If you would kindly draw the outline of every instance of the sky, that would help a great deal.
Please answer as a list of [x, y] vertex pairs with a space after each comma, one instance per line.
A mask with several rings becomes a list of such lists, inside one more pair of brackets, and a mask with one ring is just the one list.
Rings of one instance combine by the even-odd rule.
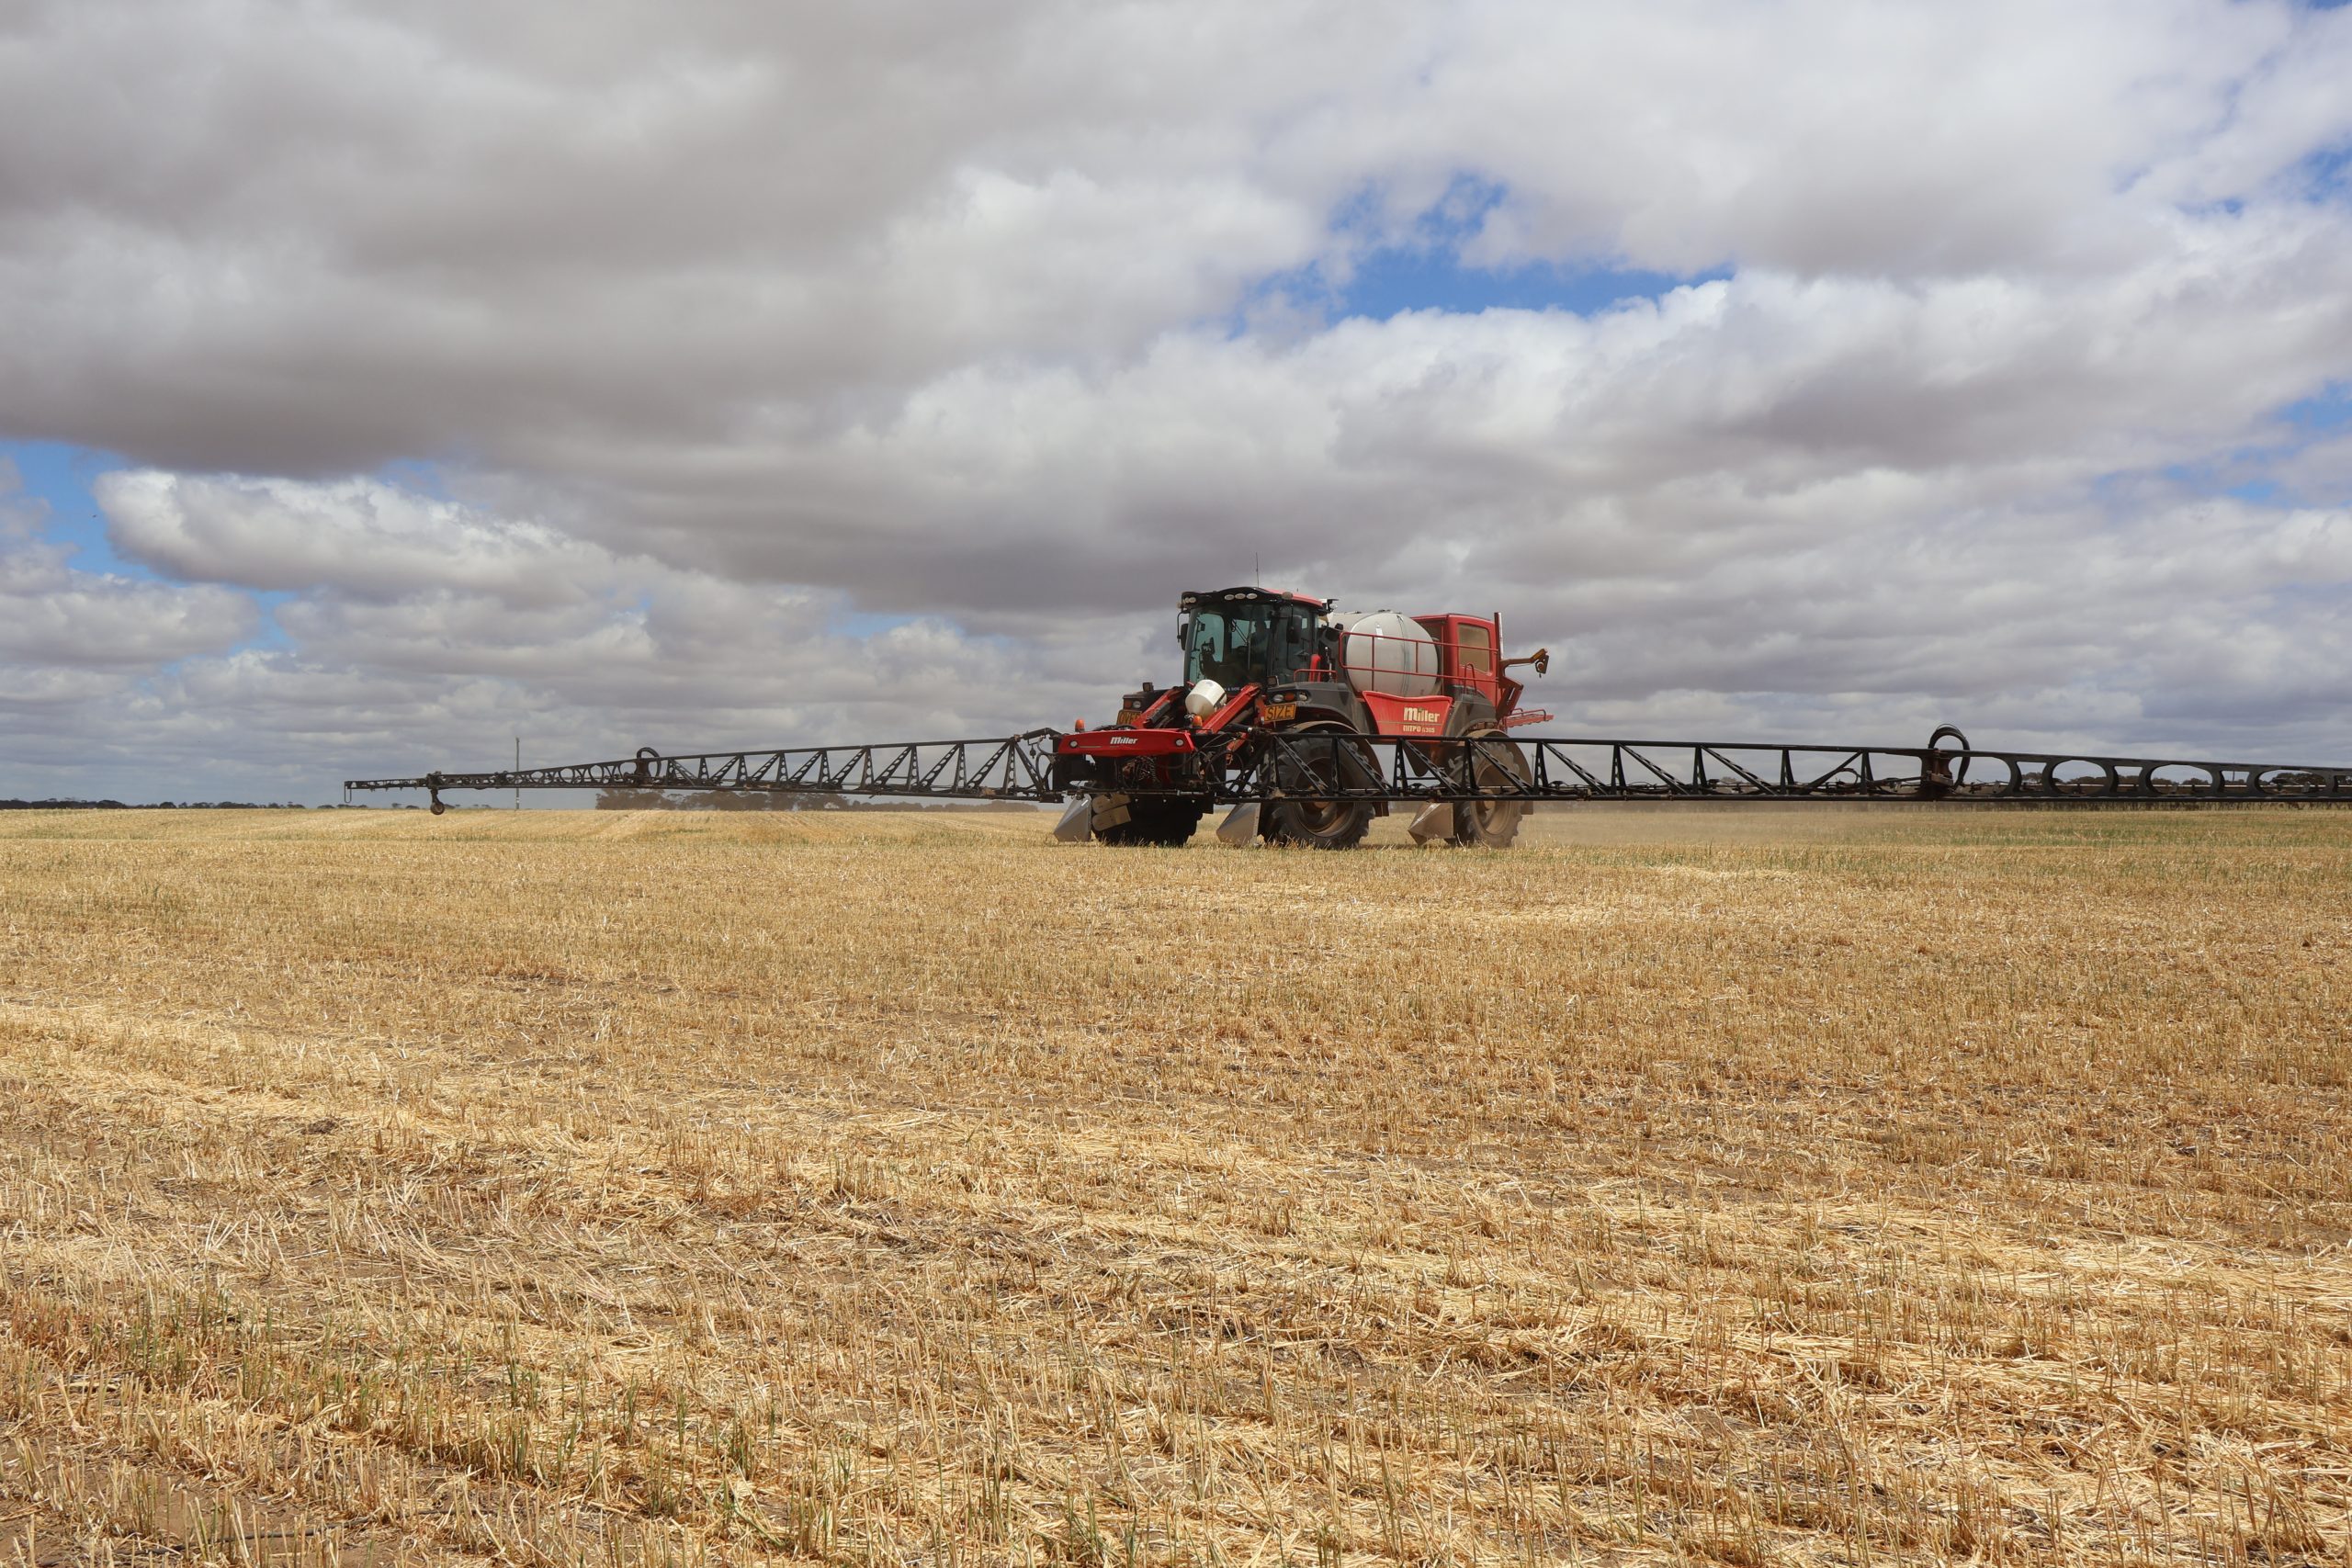
[[2352, 763], [2352, 8], [2259, 0], [1924, 3], [1029, 3], [783, 7], [701, 0], [498, 8], [463, 0], [18, 0], [0, 6], [0, 795], [330, 801], [349, 776], [539, 761], [799, 742], [989, 735], [1107, 716], [1122, 689], [1173, 675], [1177, 594], [1261, 578], [1363, 608], [1499, 611], [1511, 649], [1551, 649], [1537, 699], [1569, 735], [1917, 743], [1948, 721], [1984, 746]]

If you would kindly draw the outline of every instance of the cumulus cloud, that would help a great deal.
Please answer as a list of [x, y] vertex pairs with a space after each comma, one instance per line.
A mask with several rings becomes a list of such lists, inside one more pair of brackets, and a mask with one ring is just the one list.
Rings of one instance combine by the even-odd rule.
[[258, 611], [248, 597], [224, 587], [180, 585], [75, 568], [68, 549], [40, 536], [50, 509], [24, 493], [15, 464], [0, 461], [0, 718], [8, 735], [6, 784], [38, 788], [41, 780], [86, 780], [106, 773], [101, 752], [128, 760], [149, 737], [128, 738], [113, 728], [139, 701], [141, 682], [187, 660], [221, 654], [254, 631]]
[[[2339, 412], [2352, 367], [2351, 9], [2202, 0], [1921, 6], [1366, 3], [868, 5], [822, 17], [706, 1], [582, 0], [555, 21], [477, 5], [32, 0], [0, 26], [0, 433], [121, 455], [95, 493], [119, 568], [77, 570], [51, 519], [0, 511], [0, 592], [17, 593], [6, 695], [206, 758], [222, 735], [289, 791], [358, 765], [481, 750], [518, 722], [593, 746], [1000, 728], [1099, 712], [1113, 686], [1165, 670], [1173, 592], [1267, 571], [1352, 601], [1487, 606], [1562, 655], [1549, 704], [1589, 728], [1680, 724], [1907, 735], [1948, 716], [2017, 740], [2312, 747], [2332, 755], [2352, 462]], [[1596, 268], [1688, 279], [1600, 311], [1463, 309], [1445, 285], [1488, 269], [1536, 279]], [[1438, 277], [1423, 308], [1374, 321], [1347, 314], [1351, 282], [1403, 257]], [[38, 765], [71, 770], [89, 739], [62, 726]]]
[[570, 602], [612, 581], [620, 565], [607, 552], [528, 523], [508, 521], [365, 478], [327, 484], [137, 470], [103, 475], [93, 487], [118, 550], [147, 565], [187, 580], [283, 591], [326, 589], [365, 599], [389, 599], [436, 589], [492, 593], [511, 604], [539, 605]]
[[35, 547], [0, 553], [0, 659], [101, 670], [142, 669], [192, 655], [220, 651], [250, 632], [254, 620], [254, 606], [244, 596], [223, 591], [184, 587], [71, 570], [55, 548]]
[[[473, 748], [514, 730], [548, 746], [620, 754], [650, 742], [667, 750], [862, 736], [875, 723], [912, 737], [1035, 726], [1035, 705], [1049, 699], [1066, 722], [1087, 709], [1102, 649], [1081, 634], [1017, 641], [975, 636], [935, 616], [862, 624], [838, 594], [752, 585], [615, 553], [534, 523], [503, 518], [376, 479], [267, 480], [134, 470], [107, 475], [95, 486], [121, 556], [190, 581], [164, 581], [74, 569], [64, 547], [32, 541], [0, 553], [0, 700], [19, 719], [12, 763], [39, 793], [48, 780], [181, 763], [170, 774], [243, 782], [199, 793], [255, 794], [258, 780], [300, 779], [326, 754], [362, 773], [406, 771], [425, 748]], [[266, 626], [255, 601], [226, 583], [272, 591]], [[175, 794], [153, 783], [130, 794]]]

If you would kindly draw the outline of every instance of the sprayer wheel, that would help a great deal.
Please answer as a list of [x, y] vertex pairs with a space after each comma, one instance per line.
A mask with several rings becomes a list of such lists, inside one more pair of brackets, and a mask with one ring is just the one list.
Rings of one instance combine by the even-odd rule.
[[[1521, 800], [1464, 801], [1455, 807], [1456, 830], [1448, 841], [1457, 846], [1504, 849], [1512, 846], [1527, 810], [1527, 804]], [[1468, 739], [1482, 742], [1472, 765], [1472, 778], [1480, 788], [1498, 786], [1529, 777], [1524, 753], [1498, 729], [1475, 731]]]
[[[1263, 833], [1268, 842], [1329, 850], [1351, 849], [1359, 844], [1369, 829], [1374, 809], [1367, 800], [1317, 799], [1303, 793], [1333, 781], [1343, 771], [1367, 772], [1367, 776], [1377, 778], [1377, 772], [1367, 759], [1350, 771], [1345, 767], [1351, 750], [1335, 746], [1316, 749], [1314, 759], [1303, 761], [1285, 756], [1277, 766], [1277, 778], [1283, 795], [1266, 803]], [[1344, 727], [1332, 723], [1301, 726], [1295, 733], [1352, 733]]]

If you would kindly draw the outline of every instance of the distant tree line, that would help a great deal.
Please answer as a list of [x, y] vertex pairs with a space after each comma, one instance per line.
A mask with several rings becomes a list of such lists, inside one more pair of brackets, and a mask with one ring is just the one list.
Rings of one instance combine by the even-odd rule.
[[60, 810], [84, 809], [101, 810], [140, 809], [309, 809], [298, 803], [265, 803], [222, 800], [132, 804], [108, 798], [95, 800], [65, 798], [30, 799], [8, 798], [0, 800], [0, 809]]
[[842, 810], [847, 803], [838, 795], [820, 795], [798, 793], [763, 791], [688, 792], [667, 792], [660, 790], [615, 787], [599, 790], [595, 804], [598, 810]]
[[595, 804], [598, 810], [837, 811], [927, 811], [966, 809], [1035, 810], [1034, 805], [1024, 802], [983, 802], [941, 805], [914, 801], [877, 801], [854, 798], [838, 793], [746, 790], [667, 792], [660, 790], [613, 787], [599, 790]]

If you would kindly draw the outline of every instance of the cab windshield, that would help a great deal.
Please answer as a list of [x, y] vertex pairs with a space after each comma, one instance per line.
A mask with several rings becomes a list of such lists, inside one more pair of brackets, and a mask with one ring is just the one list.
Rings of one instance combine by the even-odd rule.
[[1183, 631], [1186, 682], [1210, 679], [1233, 691], [1250, 683], [1272, 684], [1290, 678], [1309, 661], [1311, 634], [1308, 614], [1295, 604], [1229, 603], [1198, 607], [1192, 613]]

